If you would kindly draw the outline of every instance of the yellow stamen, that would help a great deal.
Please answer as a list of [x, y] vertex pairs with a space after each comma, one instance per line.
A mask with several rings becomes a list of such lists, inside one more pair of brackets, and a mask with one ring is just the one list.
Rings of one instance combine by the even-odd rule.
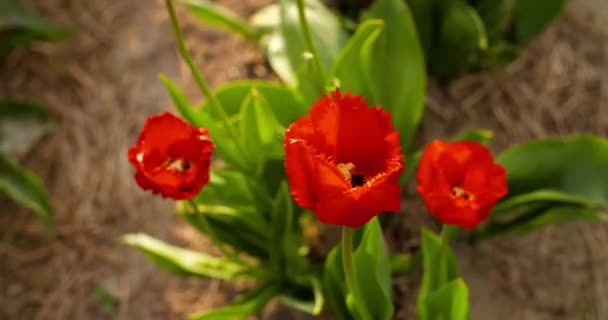
[[181, 159], [178, 159], [174, 160], [168, 160], [165, 166], [166, 168], [178, 171], [178, 172], [183, 173], [186, 171], [190, 168], [190, 163], [186, 162]]
[[350, 163], [342, 164], [344, 163], [339, 163], [337, 166], [338, 169], [345, 178], [349, 181], [351, 181], [352, 177], [352, 172], [355, 168], [355, 166], [354, 164], [349, 162]]
[[452, 192], [455, 197], [462, 198], [466, 200], [472, 200], [474, 199], [474, 195], [460, 187], [457, 186], [452, 188]]

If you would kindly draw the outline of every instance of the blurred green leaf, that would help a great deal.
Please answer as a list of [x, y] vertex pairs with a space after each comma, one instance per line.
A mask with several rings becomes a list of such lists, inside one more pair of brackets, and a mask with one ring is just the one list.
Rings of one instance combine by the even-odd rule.
[[270, 238], [267, 231], [270, 227], [265, 220], [261, 218], [255, 207], [249, 206], [237, 207], [226, 204], [222, 205], [209, 206], [197, 204], [198, 212], [194, 212], [190, 207], [181, 201], [178, 205], [178, 214], [199, 231], [204, 234], [208, 234], [207, 225], [212, 228], [215, 236], [220, 242], [230, 246], [239, 251], [244, 252], [261, 260], [266, 260], [269, 256], [268, 246]]
[[418, 36], [425, 56], [430, 56], [435, 34], [437, 22], [438, 0], [406, 0], [411, 10], [416, 26]]
[[254, 168], [253, 172], [255, 172], [258, 177], [261, 173], [264, 154], [261, 138], [259, 132], [258, 121], [256, 117], [256, 113], [252, 93], [249, 93], [241, 105], [241, 110], [239, 116], [240, 139], [243, 141], [243, 145], [246, 150], [248, 159]]
[[209, 311], [192, 314], [190, 317], [191, 320], [226, 320], [245, 319], [261, 312], [268, 303], [279, 291], [279, 286], [271, 284], [261, 286], [242, 296], [241, 298], [229, 305]]
[[410, 272], [413, 268], [413, 267], [419, 263], [418, 258], [409, 254], [394, 254], [389, 257], [389, 262], [392, 276], [399, 276], [404, 275]]
[[304, 280], [311, 285], [313, 296], [310, 298], [303, 298], [295, 295], [296, 292], [292, 293], [288, 291], [293, 291], [293, 285], [285, 292], [280, 295], [279, 298], [282, 303], [290, 307], [315, 316], [320, 314], [324, 305], [324, 298], [322, 284], [320, 280], [315, 276], [310, 275], [301, 278], [300, 280]]
[[254, 88], [245, 99], [241, 107], [239, 124], [241, 137], [244, 145], [250, 157], [255, 160], [257, 167], [256, 172], [260, 173], [263, 168], [263, 163], [266, 158], [283, 158], [283, 143], [282, 135], [285, 129], [279, 124], [262, 93]]
[[502, 39], [508, 28], [512, 18], [512, 1], [508, 0], [479, 0], [475, 6], [476, 10], [484, 24], [488, 38], [489, 43]]
[[[263, 126], [257, 126], [266, 141], [272, 134], [273, 140], [269, 147], [269, 152], [261, 152], [257, 150], [249, 155], [254, 155], [270, 157], [282, 157], [283, 152], [282, 143], [282, 127], [287, 127], [299, 116], [305, 112], [306, 108], [301, 101], [292, 90], [279, 84], [265, 81], [250, 80], [230, 82], [221, 86], [214, 91], [214, 95], [220, 102], [231, 121], [242, 120], [241, 107], [253, 102], [251, 117], [246, 123], [248, 131], [252, 124], [256, 124], [253, 118], [263, 121]], [[233, 137], [229, 136], [224, 127], [224, 122], [212, 114], [207, 99], [201, 105], [191, 110], [189, 118], [193, 120], [195, 126], [208, 128], [210, 136], [215, 142], [218, 155], [231, 166], [241, 171], [251, 172], [251, 165], [259, 165], [261, 159], [252, 163], [251, 158], [244, 158], [234, 142]], [[243, 145], [250, 148], [245, 142], [238, 141]], [[272, 122], [278, 125], [266, 127]], [[256, 99], [253, 99], [252, 93], [256, 93]], [[247, 136], [248, 140], [256, 136]]]
[[279, 298], [280, 302], [289, 307], [309, 314], [313, 314], [313, 311], [315, 307], [315, 302], [310, 300], [302, 300], [295, 297], [290, 296], [286, 295], [280, 295]]
[[450, 79], [458, 75], [467, 69], [479, 56], [482, 51], [487, 49], [488, 45], [488, 40], [483, 22], [475, 9], [471, 7], [463, 0], [451, 0], [442, 6], [442, 14], [441, 23], [438, 32], [439, 33], [437, 46], [432, 50], [430, 58], [430, 68], [433, 74], [437, 75], [443, 79]]
[[252, 26], [246, 21], [240, 18], [237, 14], [222, 6], [206, 0], [186, 0], [185, 2], [188, 9], [195, 17], [206, 24], [227, 30], [238, 34], [251, 41], [255, 41], [256, 37], [256, 33]]
[[250, 164], [249, 159], [243, 157], [237, 145], [237, 141], [234, 141], [239, 138], [229, 134], [223, 121], [211, 115], [207, 105], [206, 108], [203, 112], [199, 112], [193, 119], [200, 120], [200, 123], [192, 124], [198, 127], [207, 128], [210, 136], [216, 148], [214, 152], [231, 167], [243, 172], [250, 172]]
[[[214, 92], [216, 97], [226, 109], [226, 113], [231, 117], [239, 113], [242, 102], [253, 89], [257, 90], [265, 99], [272, 112], [276, 118], [283, 127], [287, 127], [300, 116], [306, 113], [308, 108], [296, 94], [294, 91], [280, 84], [268, 81], [250, 80], [244, 80], [240, 81], [235, 81], [224, 84], [218, 87]], [[201, 106], [195, 109], [199, 112], [208, 109], [206, 100]], [[198, 124], [199, 126], [204, 127], [204, 124]]]
[[280, 29], [281, 19], [280, 13], [280, 9], [278, 4], [271, 4], [262, 8], [256, 12], [251, 16], [250, 21], [251, 25], [258, 30], [258, 33], [264, 35], [276, 30]]
[[497, 162], [503, 165], [508, 173], [507, 180], [509, 188], [509, 195], [503, 201], [516, 196], [528, 193], [547, 189], [564, 192], [585, 200], [590, 204], [603, 205], [608, 204], [608, 139], [600, 137], [581, 135], [564, 138], [547, 138], [526, 142], [512, 147], [505, 151], [497, 158]]
[[[281, 24], [280, 34], [282, 39], [274, 39], [273, 43], [269, 43], [272, 47], [273, 55], [268, 55], [271, 66], [284, 82], [290, 85], [295, 85], [306, 79], [300, 78], [298, 81], [297, 74], [298, 70], [303, 70], [307, 62], [303, 55], [308, 51], [300, 25], [297, 7], [295, 0], [279, 0]], [[334, 63], [336, 57], [348, 39], [348, 35], [342, 27], [338, 18], [318, 0], [306, 0], [304, 10], [309, 25], [312, 38], [318, 54], [320, 63], [326, 74]], [[288, 65], [284, 63], [285, 57], [289, 61]], [[279, 64], [274, 62], [279, 57]]]
[[426, 78], [424, 56], [418, 40], [416, 29], [410, 10], [402, 0], [376, 0], [370, 9], [367, 19], [375, 18], [384, 20], [384, 29], [374, 42], [370, 39], [364, 46], [361, 64], [362, 68], [368, 68], [370, 80], [369, 84], [373, 93], [373, 97], [369, 97], [372, 104], [381, 105], [392, 114], [392, 119], [396, 129], [400, 132], [400, 139], [404, 154], [408, 152], [411, 146], [416, 129], [423, 115], [426, 89]]
[[[362, 52], [363, 46], [366, 41], [374, 41], [369, 39], [376, 39], [382, 31], [384, 24], [382, 20], [377, 20], [371, 19], [360, 24], [355, 33], [340, 52], [333, 67], [332, 76], [337, 79], [341, 90], [348, 91], [354, 94], [360, 94], [367, 98], [371, 97], [368, 75], [361, 64], [362, 62]], [[360, 67], [352, 67], [354, 66], [362, 66]]]
[[25, 100], [10, 98], [0, 99], [0, 152], [13, 155], [20, 156], [25, 154], [45, 135], [53, 129], [54, 123], [48, 111], [44, 106]]
[[498, 43], [491, 45], [482, 57], [480, 63], [481, 67], [499, 67], [504, 66], [516, 59], [519, 53], [519, 48], [515, 45], [512, 44], [505, 41], [499, 41]]
[[429, 295], [426, 301], [426, 307], [429, 313], [427, 319], [434, 320], [469, 320], [469, 298], [468, 289], [462, 277], [444, 284], [438, 289]]
[[195, 199], [195, 203], [199, 204], [214, 205], [224, 205], [228, 204], [232, 206], [252, 206], [255, 202], [254, 194], [249, 187], [247, 177], [241, 172], [230, 169], [213, 169], [210, 173], [210, 181], [202, 190], [200, 194]]
[[47, 19], [19, 0], [2, 0], [0, 3], [0, 36], [2, 40], [0, 43], [0, 53], [22, 46], [28, 45], [35, 41], [54, 41], [63, 40], [69, 37], [73, 34], [72, 30], [53, 26]]
[[292, 232], [294, 222], [295, 218], [294, 213], [294, 208], [289, 191], [288, 184], [284, 181], [274, 199], [271, 219], [272, 223], [270, 231], [271, 233], [271, 242], [274, 247], [271, 254], [275, 267], [278, 272], [286, 272], [290, 266], [287, 260], [288, 256], [297, 255], [297, 246], [292, 243], [289, 238]]
[[533, 1], [527, 0], [515, 0], [514, 9], [514, 21], [517, 40], [519, 44], [524, 44], [528, 42], [547, 27], [554, 18], [559, 15], [566, 1], [567, 0], [537, 0]]
[[510, 210], [526, 204], [537, 202], [558, 202], [568, 204], [572, 204], [584, 206], [592, 206], [593, 204], [588, 202], [586, 199], [577, 195], [556, 190], [542, 189], [508, 198], [507, 200], [501, 202], [493, 209], [492, 214], [494, 216], [503, 212], [506, 213]]
[[204, 122], [204, 118], [200, 114], [195, 111], [180, 87], [164, 74], [161, 74], [159, 77], [161, 81], [167, 90], [173, 102], [176, 106], [181, 116], [187, 121], [192, 124], [196, 126], [196, 125]]
[[387, 319], [392, 319], [394, 311], [394, 307], [392, 303], [391, 272], [388, 255], [380, 225], [376, 217], [366, 224], [364, 233], [360, 243], [353, 255], [353, 261], [354, 285], [356, 286], [362, 301], [354, 301], [358, 304], [362, 304], [358, 310], [362, 310], [366, 314], [360, 315], [362, 319], [378, 320]]
[[104, 310], [105, 311], [110, 314], [114, 314], [117, 308], [117, 303], [115, 298], [106, 290], [101, 286], [97, 286], [93, 291], [94, 295], [101, 304]]
[[509, 194], [497, 204], [485, 225], [474, 232], [471, 238], [474, 243], [500, 234], [529, 232], [551, 224], [577, 219], [601, 220], [607, 216], [608, 200], [608, 140], [601, 137], [579, 135], [566, 138], [545, 138], [516, 145], [501, 154], [496, 160], [506, 168]]
[[7, 196], [18, 204], [30, 210], [40, 218], [46, 226], [51, 233], [54, 228], [53, 223], [52, 208], [46, 192], [40, 180], [34, 174], [11, 159], [6, 155], [0, 152], [0, 193]]
[[327, 256], [324, 264], [323, 275], [323, 285], [325, 298], [333, 313], [334, 317], [338, 320], [348, 320], [353, 319], [346, 304], [346, 289], [341, 257], [342, 256], [341, 251], [340, 244], [337, 244], [330, 252]]
[[492, 238], [496, 236], [508, 234], [521, 234], [537, 230], [550, 225], [581, 219], [595, 221], [602, 221], [606, 219], [606, 213], [597, 208], [574, 205], [554, 203], [542, 203], [529, 206], [525, 212], [508, 221], [501, 221], [497, 219], [491, 219], [481, 228], [476, 229], [471, 237], [471, 241], [475, 243]]
[[[480, 129], [466, 129], [455, 136], [449, 141], [474, 141], [483, 144], [487, 144], [491, 140], [493, 136], [493, 132], [488, 130]], [[423, 153], [424, 149], [422, 149], [410, 154], [406, 154], [406, 166], [405, 171], [400, 178], [400, 184], [404, 184], [412, 178], [417, 169], [419, 161]], [[426, 148], [426, 145], [423, 147]]]
[[422, 229], [422, 244], [423, 268], [424, 272], [421, 286], [417, 301], [417, 318], [421, 320], [436, 320], [432, 316], [434, 311], [429, 309], [429, 299], [436, 291], [449, 282], [458, 278], [458, 268], [456, 258], [454, 254], [447, 244], [444, 243], [441, 237], [426, 229]]
[[248, 276], [244, 267], [233, 262], [198, 252], [174, 246], [173, 246], [142, 233], [123, 235], [122, 241], [138, 249], [143, 253], [158, 266], [169, 272], [184, 276], [194, 276], [205, 277], [229, 280], [244, 276]]

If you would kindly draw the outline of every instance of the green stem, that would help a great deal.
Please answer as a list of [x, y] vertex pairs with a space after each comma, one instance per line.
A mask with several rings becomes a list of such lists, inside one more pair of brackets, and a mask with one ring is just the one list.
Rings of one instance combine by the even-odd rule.
[[211, 91], [211, 90], [203, 74], [199, 70], [194, 63], [190, 53], [186, 47], [183, 35], [180, 28], [174, 6], [173, 0], [165, 0], [166, 6], [170, 16], [170, 18], [175, 35], [181, 57], [185, 61], [189, 68], [195, 81], [203, 95], [208, 99], [216, 114], [223, 121], [226, 132], [234, 141], [237, 148], [244, 157], [246, 154], [242, 148], [237, 138], [238, 137], [229, 121], [229, 118], [220, 102]]
[[441, 237], [442, 241], [446, 247], [449, 243], [450, 237], [450, 229], [449, 225], [445, 224], [442, 224], [441, 233]]
[[353, 245], [353, 229], [345, 226], [342, 229], [342, 261], [346, 284], [347, 292], [352, 293], [355, 303], [354, 305], [357, 306], [357, 297], [356, 290], [354, 282], [354, 276], [352, 263]]
[[321, 91], [322, 92], [324, 91], [325, 83], [325, 78], [323, 69], [319, 59], [319, 55], [310, 32], [310, 28], [305, 14], [304, 0], [297, 0], [297, 5], [299, 17], [300, 27], [302, 30], [308, 49], [313, 57], [313, 61]]

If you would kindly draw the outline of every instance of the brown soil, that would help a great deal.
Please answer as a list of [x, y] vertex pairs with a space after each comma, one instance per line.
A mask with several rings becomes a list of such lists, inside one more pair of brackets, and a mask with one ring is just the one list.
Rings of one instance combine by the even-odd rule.
[[[132, 171], [125, 157], [127, 147], [134, 142], [144, 117], [173, 107], [156, 76], [162, 72], [182, 83], [193, 100], [200, 98], [178, 57], [162, 1], [139, 0], [127, 1], [40, 0], [32, 2], [56, 23], [75, 27], [79, 34], [70, 42], [58, 45], [40, 44], [29, 50], [14, 52], [0, 63], [0, 93], [29, 97], [46, 103], [59, 120], [58, 129], [24, 157], [23, 162], [42, 177], [50, 193], [56, 213], [57, 239], [47, 239], [39, 220], [7, 202], [0, 203], [3, 213], [0, 217], [0, 319], [184, 319], [187, 314], [221, 305], [236, 295], [245, 284], [229, 284], [213, 280], [183, 279], [161, 272], [139, 254], [116, 241], [121, 234], [141, 231], [174, 243], [209, 251], [209, 243], [172, 214], [172, 203], [140, 191], [131, 179]], [[583, 132], [608, 136], [607, 85], [608, 63], [604, 46], [607, 29], [599, 22], [607, 7], [599, 0], [577, 0], [562, 18], [530, 46], [518, 61], [503, 70], [466, 76], [445, 88], [430, 84], [426, 114], [419, 141], [448, 136], [469, 126], [491, 129], [496, 133], [492, 146], [497, 152], [510, 144], [535, 137]], [[552, 227], [521, 237], [506, 237], [486, 242], [475, 249], [459, 243], [456, 247], [462, 272], [470, 287], [474, 319], [608, 319], [608, 255], [602, 247], [608, 243], [608, 225], [578, 222]], [[180, 10], [194, 56], [213, 87], [228, 80], [256, 77], [273, 78], [259, 50], [235, 36], [201, 26]], [[386, 236], [393, 251], [409, 251], [418, 246], [417, 231], [421, 225], [435, 226], [416, 198], [411, 196], [403, 212], [387, 219]], [[411, 319], [420, 273], [416, 272], [408, 277], [396, 278], [394, 286], [399, 319]], [[245, 17], [271, 0], [220, 0]], [[93, 292], [100, 286], [116, 299], [117, 310], [108, 313]], [[259, 317], [270, 319], [309, 318], [279, 307]], [[330, 228], [324, 237], [332, 238]]]

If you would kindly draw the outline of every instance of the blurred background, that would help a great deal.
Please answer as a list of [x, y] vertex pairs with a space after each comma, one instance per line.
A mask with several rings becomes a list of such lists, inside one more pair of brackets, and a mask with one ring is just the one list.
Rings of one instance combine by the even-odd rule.
[[[201, 99], [185, 65], [180, 61], [163, 2], [158, 0], [26, 0], [53, 24], [76, 31], [61, 42], [36, 42], [27, 47], [0, 53], [0, 97], [18, 97], [38, 102], [50, 111], [54, 125], [48, 134], [40, 134], [34, 127], [18, 127], [19, 136], [10, 136], [0, 129], [2, 142], [19, 149], [18, 160], [40, 177], [50, 196], [56, 227], [56, 238], [50, 239], [41, 221], [4, 197], [0, 202], [0, 319], [184, 319], [188, 314], [224, 304], [251, 284], [230, 284], [215, 280], [182, 279], [163, 272], [117, 240], [124, 233], [142, 231], [173, 243], [214, 253], [208, 242], [175, 216], [172, 202], [141, 191], [132, 179], [133, 171], [126, 158], [126, 149], [135, 142], [144, 119], [155, 112], [174, 109], [157, 75], [163, 73], [179, 81], [193, 101]], [[445, 86], [430, 80], [424, 122], [420, 130], [419, 143], [452, 135], [468, 126], [494, 130], [492, 149], [498, 152], [513, 143], [536, 137], [587, 132], [608, 137], [608, 3], [604, 0], [570, 0], [563, 14], [525, 49], [518, 59], [504, 68], [465, 75]], [[577, 222], [547, 228], [521, 237], [506, 237], [485, 242], [474, 250], [462, 243], [456, 247], [463, 275], [470, 287], [473, 319], [608, 319], [608, 224]], [[259, 49], [234, 34], [202, 26], [178, 4], [178, 13], [196, 63], [214, 87], [228, 80], [248, 78], [277, 79]], [[392, 216], [385, 231], [391, 251], [409, 251], [418, 245], [417, 229], [432, 223], [419, 200], [411, 196], [401, 212]], [[398, 278], [394, 283], [398, 319], [411, 319], [420, 275]], [[216, 0], [245, 18], [273, 1], [269, 0]], [[308, 319], [306, 315], [274, 306], [259, 319]], [[336, 229], [322, 229], [318, 241], [321, 247], [330, 248], [338, 241]]]

